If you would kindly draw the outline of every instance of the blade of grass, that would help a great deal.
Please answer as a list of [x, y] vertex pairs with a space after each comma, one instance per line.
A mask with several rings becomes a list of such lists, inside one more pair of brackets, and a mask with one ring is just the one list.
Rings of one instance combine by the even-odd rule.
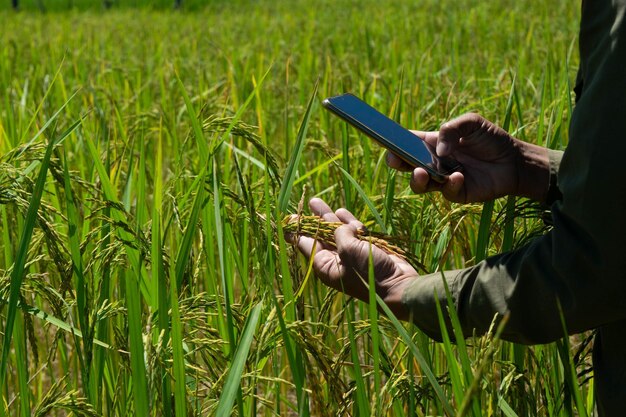
[[25, 322], [21, 314], [15, 318], [15, 341], [14, 346], [18, 380], [18, 388], [20, 403], [20, 415], [23, 417], [28, 417], [31, 415], [30, 404], [30, 400], [31, 394], [28, 382], [29, 376], [28, 368], [29, 362], [26, 350]]
[[218, 249], [218, 255], [220, 266], [220, 273], [226, 313], [227, 317], [227, 327], [230, 346], [234, 347], [236, 343], [235, 327], [233, 319], [231, 306], [233, 294], [232, 295], [231, 283], [226, 275], [226, 255], [224, 245], [223, 220], [221, 206], [221, 186], [218, 177], [219, 167], [215, 161], [212, 175], [213, 183], [213, 209], [215, 232], [215, 239]]
[[[227, 332], [230, 349], [229, 354], [232, 359], [233, 349], [236, 344], [236, 327], [234, 323], [232, 308], [233, 297], [233, 285], [229, 268], [229, 262], [227, 258], [226, 245], [224, 237], [224, 223], [221, 204], [222, 192], [221, 183], [218, 177], [219, 173], [219, 167], [216, 157], [213, 160], [213, 202], [215, 226], [215, 238], [218, 248], [218, 253], [220, 268], [220, 273], [226, 313]], [[243, 406], [242, 395], [239, 387], [236, 387], [238, 391], [236, 396], [239, 415], [243, 414]]]
[[[278, 252], [282, 282], [282, 287], [284, 299], [285, 322], [292, 323], [298, 320], [298, 312], [296, 308], [297, 298], [294, 294], [292, 279], [293, 279], [290, 271], [289, 264], [288, 253], [280, 222], [277, 222]], [[299, 416], [307, 417], [309, 414], [309, 400], [307, 392], [301, 388], [305, 385], [306, 364], [301, 350], [296, 347], [293, 352], [293, 366], [295, 366], [294, 373], [298, 379], [296, 393], [297, 393], [298, 411]]]
[[[285, 309], [280, 304], [274, 291], [269, 291], [275, 308], [278, 313], [277, 316], [281, 334], [287, 359], [293, 378], [297, 400], [299, 404], [298, 409], [308, 414], [307, 399], [306, 392], [304, 388], [305, 371], [292, 336], [289, 332], [282, 313]], [[267, 277], [273, 277], [277, 276], [275, 255], [278, 251], [278, 256], [284, 258], [287, 253], [284, 249], [284, 240], [282, 232], [280, 228], [280, 222], [277, 222], [278, 231], [277, 235], [279, 242], [282, 241], [283, 248], [275, 251], [272, 242], [274, 238], [272, 223], [272, 208], [270, 203], [272, 199], [269, 186], [269, 171], [266, 169], [264, 185], [265, 201], [265, 223], [267, 251], [264, 259], [268, 273]], [[273, 281], [266, 283], [271, 287], [275, 286]], [[282, 259], [277, 260], [282, 264]]]
[[363, 372], [360, 362], [360, 350], [357, 344], [354, 327], [355, 313], [355, 303], [351, 303], [345, 308], [346, 316], [352, 363], [353, 376], [356, 384], [356, 389], [354, 394], [356, 398], [356, 404], [355, 415], [364, 416], [369, 415], [370, 408], [365, 387]]
[[204, 187], [204, 181], [202, 180], [197, 184], [199, 184], [193, 205], [183, 237], [182, 241], [178, 249], [175, 265], [175, 277], [177, 288], [181, 289], [183, 283], [185, 271], [187, 267], [194, 239], [197, 229], [199, 216], [202, 206], [205, 194]]
[[204, 134], [196, 112], [187, 92], [178, 74], [176, 74], [176, 79], [179, 91], [183, 97], [187, 111], [188, 112], [196, 140], [197, 147], [198, 147], [201, 164], [200, 167], [205, 167], [209, 158], [209, 149], [204, 137]]
[[374, 387], [375, 406], [376, 415], [381, 415], [383, 405], [381, 395], [380, 397], [382, 383], [381, 378], [381, 359], [380, 348], [381, 344], [378, 317], [378, 311], [376, 305], [376, 287], [374, 267], [371, 245], [368, 264], [368, 281], [369, 301], [368, 305], [369, 311], [370, 329], [370, 335], [372, 343], [372, 348]]
[[[186, 415], [187, 411], [185, 361], [183, 347], [182, 325], [180, 320], [179, 303], [178, 298], [184, 279], [185, 272], [188, 264], [193, 242], [197, 229], [199, 216], [205, 196], [204, 185], [204, 176], [202, 173], [200, 179], [197, 183], [197, 190], [193, 205], [183, 237], [182, 241], [178, 249], [174, 270], [170, 284], [170, 305], [172, 313], [172, 327], [171, 331], [173, 356], [174, 374], [174, 387], [175, 409], [176, 415]], [[165, 298], [167, 297], [164, 293], [160, 295], [163, 308], [168, 309]], [[163, 390], [169, 390], [164, 381]], [[166, 318], [162, 317], [163, 323], [167, 327], [165, 323]]]
[[387, 228], [379, 212], [375, 207], [373, 203], [359, 184], [349, 173], [342, 168], [338, 167], [341, 172], [344, 176], [352, 185], [356, 190], [363, 200], [366, 205], [369, 209], [381, 229], [384, 233], [388, 233]]
[[[347, 172], [351, 172], [350, 165], [350, 157], [349, 148], [350, 150], [349, 131], [347, 126], [344, 122], [341, 125], [341, 152], [342, 158], [341, 169]], [[353, 204], [352, 191], [349, 180], [345, 176], [342, 178], [343, 188], [344, 206], [350, 211], [354, 211]], [[365, 164], [369, 166], [368, 161], [366, 160]]]
[[240, 392], [241, 377], [245, 366], [246, 361], [261, 312], [262, 302], [259, 302], [251, 311], [246, 321], [241, 338], [232, 359], [224, 387], [221, 394], [216, 412], [216, 417], [227, 417], [231, 415], [234, 402], [238, 392]]
[[[135, 413], [148, 416], [149, 404], [149, 398], [145, 368], [142, 326], [142, 304], [138, 292], [142, 292], [148, 305], [152, 304], [151, 288], [146, 285], [147, 281], [144, 276], [145, 272], [139, 251], [130, 244], [137, 238], [120, 226], [114, 230], [123, 243], [131, 268], [121, 271], [121, 278], [125, 281], [126, 289], [126, 301], [128, 312], [129, 337], [131, 356], [131, 366], [133, 378], [132, 390], [135, 402]], [[91, 138], [86, 136], [85, 141], [100, 179], [105, 198], [114, 203], [118, 203], [115, 190], [102, 163], [98, 152]], [[114, 221], [124, 223], [125, 213], [114, 207], [111, 213]], [[138, 242], [137, 247], [141, 247]]]
[[25, 271], [25, 267], [28, 255], [28, 250], [35, 225], [37, 221], [37, 216], [46, 180], [51, 157], [54, 146], [64, 140], [80, 123], [80, 119], [59, 136], [50, 140], [46, 148], [46, 151], [41, 162], [41, 166], [29, 204], [22, 233], [10, 279], [9, 297], [2, 350], [2, 355], [0, 359], [0, 393], [2, 391], [6, 376], [7, 363], [10, 350], [11, 341], [15, 318], [17, 313], [17, 306], [20, 294], [20, 289]]
[[[132, 376], [132, 386], [135, 410], [136, 415], [148, 416], [150, 408], [150, 401], [144, 356], [142, 312], [139, 284], [134, 272], [130, 268], [124, 270], [123, 274], [126, 286], [126, 298], [129, 339], [130, 357]], [[136, 271], [140, 271], [141, 265], [136, 265]]]
[[[573, 395], [577, 411], [579, 416], [585, 417], [589, 414], [585, 407], [580, 388], [578, 382], [578, 378], [574, 363], [572, 359], [568, 332], [561, 304], [557, 298], [557, 303], [564, 337], [556, 342], [557, 347], [560, 359], [563, 366], [563, 371], [566, 387], [566, 395], [569, 390], [569, 395]], [[566, 408], [569, 406], [566, 403]]]
[[[185, 361], [183, 346], [183, 330], [180, 316], [179, 301], [179, 292], [176, 279], [170, 279], [170, 296], [171, 318], [171, 335], [172, 351], [173, 369], [175, 413], [176, 416], [187, 416], [186, 380]], [[165, 406], [167, 406], [168, 401], [165, 399]]]
[[511, 407], [506, 401], [503, 397], [499, 396], [498, 399], [498, 405], [506, 417], [518, 417], [518, 415]]
[[[89, 313], [87, 303], [87, 293], [88, 289], [84, 278], [82, 260], [80, 249], [79, 224], [78, 214], [74, 199], [67, 160], [67, 154], [65, 148], [63, 150], [63, 163], [64, 187], [68, 225], [68, 235], [70, 242], [70, 252], [72, 263], [72, 273], [75, 280], [76, 303], [79, 326], [83, 334], [92, 336], [89, 331]], [[91, 357], [92, 348], [92, 340], [83, 339], [82, 346], [79, 342], [78, 337], [74, 335], [74, 342], [78, 354], [82, 380], [84, 385], [87, 397], [93, 400], [90, 394], [89, 375], [89, 370], [86, 365], [86, 359]]]
[[[66, 322], [56, 317], [33, 306], [24, 304], [20, 306], [22, 310], [30, 314], [35, 317], [39, 318], [70, 334], [75, 335], [80, 338], [84, 337], [83, 336], [82, 332], [77, 328]], [[93, 343], [106, 349], [113, 350], [112, 346], [98, 339], [94, 338]]]
[[447, 415], [451, 416], [455, 414], [453, 409], [448, 400], [442, 388], [429, 365], [409, 335], [407, 331], [391, 311], [382, 299], [376, 293], [376, 300], [378, 305], [383, 311], [391, 322], [393, 326], [400, 335], [412, 355], [420, 366], [421, 370], [425, 375], [428, 381], [431, 385], [444, 410]]
[[[504, 251], [508, 251], [513, 247], [514, 225], [514, 217], [516, 200], [516, 196], [508, 196], [507, 199], [505, 211], [505, 219], [502, 249]], [[505, 113], [505, 118], [502, 127], [504, 130], [509, 131], [512, 113], [513, 104], [517, 95], [516, 88], [516, 75], [513, 75], [513, 79]]]
[[[131, 356], [131, 368], [133, 373], [132, 377], [135, 405], [135, 412], [139, 415], [149, 415], [150, 405], [150, 398], [145, 368], [143, 339], [142, 308], [140, 285], [141, 275], [136, 276], [127, 269], [125, 273], [126, 281], [126, 297], [128, 313], [128, 325]], [[143, 132], [140, 142], [140, 155], [137, 188], [137, 199], [136, 228], [135, 232], [138, 237], [142, 234], [141, 226], [145, 220], [145, 166]], [[142, 270], [143, 256], [140, 251], [137, 257], [138, 263], [135, 269], [138, 273]], [[143, 285], [149, 288], [146, 280]]]
[[[508, 196], [506, 201], [503, 240], [502, 247], [502, 251], [510, 251], [513, 247], [513, 242], [515, 230], [515, 207], [517, 199], [515, 196]], [[510, 126], [514, 103], [518, 103], [518, 96], [516, 86], [516, 73], [513, 78], [505, 113], [505, 118], [502, 127], [505, 131], [510, 131]], [[513, 360], [518, 371], [523, 373], [524, 365], [524, 355], [527, 348], [520, 344], [512, 344]], [[519, 107], [517, 111], [521, 113]], [[503, 358], [504, 361], [509, 358]]]
[[278, 207], [280, 213], [286, 213], [291, 196], [291, 192], [295, 179], [298, 167], [303, 152], [305, 138], [316, 97], [319, 83], [316, 83], [312, 94], [310, 98], [297, 135], [295, 144], [291, 154], [291, 157], [284, 174], [282, 185], [279, 192], [278, 199]]
[[[451, 322], [458, 354], [461, 364], [461, 368], [464, 378], [464, 387], [466, 395], [462, 397], [458, 397], [457, 401], [462, 401], [461, 404], [469, 404], [469, 400], [467, 396], [473, 393], [466, 389], [471, 386], [474, 380], [474, 376], [464, 335], [456, 309], [456, 308], [445, 277], [442, 272], [442, 278], [446, 295], [448, 318], [449, 316]], [[473, 397], [471, 400], [472, 413], [473, 417], [478, 417], [482, 415], [479, 398]]]
[[461, 372], [455, 356], [452, 349], [452, 343], [449, 336], [447, 322], [444, 318], [443, 312], [437, 295], [435, 295], [436, 308], [442, 336], [442, 343], [445, 355], [447, 359], [447, 368], [449, 373], [455, 400], [456, 400], [457, 408], [461, 404], [463, 397], [463, 393], [465, 388], [461, 378]]
[[[92, 386], [90, 390], [96, 397], [96, 408], [100, 412], [106, 407], [111, 407], [115, 384], [111, 382], [110, 374], [105, 373], [105, 363], [111, 361], [110, 357], [104, 349], [96, 346], [90, 380]], [[112, 298], [112, 265], [106, 261], [102, 266], [101, 276], [94, 283], [94, 287], [100, 288], [96, 305], [102, 306]], [[100, 319], [95, 325], [95, 338], [106, 341], [110, 338], [112, 320], [106, 319]], [[103, 252], [112, 242], [111, 223], [104, 221], [99, 234], [100, 240], [98, 249]], [[108, 144], [110, 140], [109, 133], [106, 129], [106, 124], [102, 121], [100, 127], [104, 132], [100, 135], [95, 135]], [[87, 176], [94, 183], [97, 172], [94, 164], [90, 164]], [[106, 152], [107, 157], [103, 166], [105, 174], [111, 171], [110, 153]], [[83, 235], [88, 234], [89, 226], [95, 224], [86, 219], [83, 223]], [[105, 218], [111, 218], [112, 207], [106, 206], [103, 211]], [[96, 112], [101, 110], [96, 106]]]
[[[154, 165], [154, 182], [152, 220], [151, 224], [152, 226], [151, 234], [152, 238], [151, 252], [152, 270], [152, 279], [153, 291], [156, 305], [152, 307], [156, 309], [158, 316], [158, 333], [154, 337], [158, 340], [158, 335], [162, 335], [162, 342], [165, 347], [169, 343], [170, 337], [169, 314], [168, 315], [169, 306], [165, 272], [163, 261], [163, 248], [161, 234], [162, 198], [163, 187], [162, 184], [162, 176], [163, 154], [161, 129], [159, 129], [159, 133], [156, 152], [156, 159]], [[166, 366], [162, 366], [160, 370], [160, 384], [161, 388], [162, 408], [164, 417], [171, 417], [171, 412], [170, 400], [171, 394], [171, 380]]]
[[[199, 217], [205, 197], [204, 182], [205, 184], [206, 166], [201, 169], [200, 175], [195, 179], [188, 192], [189, 195], [197, 188], [191, 212], [184, 232], [182, 241], [178, 249], [176, 259], [171, 268], [170, 291], [169, 303], [163, 282], [160, 283], [158, 288], [160, 325], [163, 329], [164, 343], [171, 338], [173, 356], [174, 398], [176, 415], [187, 415], [187, 400], [185, 358], [183, 346], [183, 329], [180, 317], [179, 296], [182, 287], [189, 262], [194, 239], [198, 228]], [[164, 396], [168, 394], [170, 388], [167, 375], [165, 375], [162, 384], [162, 392]], [[167, 312], [171, 308], [172, 320], [171, 335], [168, 335], [168, 321]]]
[[[27, 134], [37, 117], [44, 105], [60, 73], [64, 63], [64, 59], [63, 58], [46, 90], [42, 99], [41, 99], [37, 108], [33, 113], [32, 117], [27, 126], [24, 130], [24, 134]], [[49, 127], [51, 123], [65, 107], [77, 93], [76, 91], [71, 97], [66, 100], [64, 105], [59, 109], [27, 144], [27, 146], [35, 142], [36, 139]], [[22, 143], [24, 140], [23, 136], [18, 143]]]
[[[140, 267], [141, 269], [136, 271], [136, 278], [139, 282], [143, 296], [148, 305], [152, 305], [152, 299], [151, 288], [147, 286], [147, 282], [145, 269], [139, 259], [139, 251], [129, 242], [135, 242], [136, 237], [121, 227], [116, 227], [115, 232], [121, 241], [125, 242], [124, 247], [130, 263], [131, 267]], [[100, 179], [102, 189], [105, 199], [115, 204], [119, 203], [115, 189], [110, 180], [108, 173], [100, 159], [100, 155], [93, 141], [89, 136], [85, 136], [84, 139], [91, 157], [95, 169]], [[116, 223], [125, 223], [127, 213], [115, 207], [111, 211], [111, 216]], [[135, 247], [140, 247], [139, 243]]]
[[[483, 207], [478, 232], [476, 248], [476, 262], [479, 262], [487, 258], [488, 254], [491, 223], [494, 207], [494, 200], [483, 203]], [[507, 104], [505, 115], [505, 119], [502, 125], [503, 129], [508, 131], [511, 118], [513, 102], [514, 102], [515, 78], [514, 78]], [[515, 197], [507, 197], [513, 202], [507, 203], [507, 207], [514, 207]]]
[[[30, 395], [28, 387], [28, 366], [26, 366], [25, 348], [24, 343], [23, 319], [17, 314], [16, 319], [15, 336], [16, 340], [15, 347], [15, 353], [17, 369], [20, 403], [20, 411], [22, 416], [28, 416], [30, 409]], [[11, 265], [13, 261], [12, 245], [10, 243], [11, 239], [9, 229], [5, 227], [3, 230], [4, 249], [5, 255], [5, 261], [7, 265]], [[0, 401], [3, 401], [0, 405], [0, 415], [6, 415], [4, 397], [0, 394]], [[2, 206], [3, 224], [9, 224], [6, 211], [6, 206]], [[21, 227], [20, 222], [18, 218], [18, 231]]]

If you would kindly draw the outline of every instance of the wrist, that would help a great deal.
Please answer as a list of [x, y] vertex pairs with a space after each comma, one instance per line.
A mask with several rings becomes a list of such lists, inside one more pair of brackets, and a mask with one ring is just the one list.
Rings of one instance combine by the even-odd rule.
[[515, 139], [518, 150], [518, 160], [517, 164], [518, 178], [518, 185], [516, 195], [522, 197], [526, 197], [543, 203], [546, 200], [550, 186], [550, 161], [548, 149], [544, 147], [532, 144]]
[[408, 321], [410, 316], [410, 311], [404, 301], [405, 291], [419, 276], [415, 275], [416, 276], [408, 276], [387, 292], [383, 298], [383, 300], [387, 306], [398, 320]]

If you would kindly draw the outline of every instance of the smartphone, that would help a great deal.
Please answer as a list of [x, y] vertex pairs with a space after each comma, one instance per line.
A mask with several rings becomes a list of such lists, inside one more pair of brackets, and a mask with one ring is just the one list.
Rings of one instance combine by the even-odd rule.
[[448, 175], [453, 172], [461, 170], [461, 165], [454, 159], [447, 157], [442, 158], [437, 156], [434, 148], [416, 135], [381, 113], [357, 97], [350, 93], [328, 98], [323, 101], [323, 106], [376, 141], [399, 157], [411, 166], [424, 168], [433, 180], [441, 183], [445, 182]]

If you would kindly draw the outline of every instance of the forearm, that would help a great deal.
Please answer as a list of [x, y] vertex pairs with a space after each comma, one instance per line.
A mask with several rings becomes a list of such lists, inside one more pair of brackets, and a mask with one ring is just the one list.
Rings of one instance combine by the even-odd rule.
[[[486, 332], [496, 315], [513, 314], [505, 331], [504, 338], [521, 343], [533, 343], [554, 339], [563, 335], [555, 297], [559, 297], [558, 288], [568, 287], [557, 283], [556, 272], [546, 269], [545, 265], [551, 265], [552, 236], [546, 236], [517, 251], [491, 258], [473, 267], [461, 270], [447, 271], [419, 277], [408, 285], [402, 296], [402, 302], [410, 314], [410, 319], [431, 337], [440, 340], [441, 329], [437, 313], [436, 301], [445, 309], [447, 302], [444, 280], [459, 314], [464, 333], [468, 336], [475, 332], [479, 334]], [[552, 150], [520, 141], [524, 164], [520, 170], [525, 172], [527, 176], [523, 186], [526, 191], [519, 195], [549, 204], [562, 198], [557, 182], [559, 168], [564, 152]], [[575, 236], [564, 236], [563, 241], [576, 240]], [[544, 326], [527, 327], [536, 321]], [[550, 321], [543, 321], [547, 315], [554, 318]], [[558, 237], [563, 234], [557, 231]]]
[[609, 322], [626, 318], [626, 311], [622, 297], [625, 292], [626, 283], [621, 279], [616, 279], [623, 271], [624, 262], [609, 254], [603, 254], [596, 241], [585, 235], [585, 230], [578, 227], [567, 217], [558, 212], [555, 218], [555, 230], [515, 251], [489, 258], [473, 267], [462, 270], [428, 275], [415, 279], [403, 294], [403, 302], [411, 312], [413, 322], [431, 337], [441, 340], [440, 324], [437, 316], [436, 298], [443, 307], [447, 303], [443, 280], [445, 276], [465, 336], [487, 332], [496, 314], [509, 314], [509, 319], [502, 336], [506, 340], [527, 344], [546, 343], [564, 336], [562, 317], [570, 334], [594, 328]]
[[546, 263], [547, 254], [534, 253], [540, 257], [534, 262], [526, 262], [529, 253], [537, 252], [537, 247], [546, 244], [537, 241], [520, 251], [505, 254], [490, 258], [470, 268], [433, 274], [421, 277], [405, 290], [403, 301], [412, 314], [412, 321], [432, 338], [441, 340], [441, 325], [438, 318], [436, 306], [437, 301], [443, 308], [447, 305], [444, 278], [449, 289], [449, 293], [457, 312], [463, 333], [467, 337], [475, 333], [479, 335], [486, 333], [493, 321], [496, 314], [500, 316], [509, 315], [508, 322], [502, 335], [505, 340], [528, 344], [549, 342], [563, 336], [563, 332], [556, 302], [558, 285], [551, 281], [549, 272], [539, 266]]

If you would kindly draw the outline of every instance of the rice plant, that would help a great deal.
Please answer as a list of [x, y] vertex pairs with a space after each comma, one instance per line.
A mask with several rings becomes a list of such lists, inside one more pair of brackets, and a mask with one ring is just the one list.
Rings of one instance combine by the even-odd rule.
[[[305, 202], [313, 196], [349, 209], [367, 225], [360, 237], [409, 260], [422, 273], [470, 265], [490, 254], [509, 249], [546, 230], [544, 209], [524, 200], [495, 201], [484, 205], [453, 205], [437, 195], [415, 196], [408, 187], [408, 177], [386, 168], [383, 150], [318, 108], [321, 98], [350, 90], [409, 128], [436, 129], [441, 122], [467, 111], [478, 111], [523, 139], [555, 148], [565, 147], [572, 102], [570, 91], [577, 63], [575, 50], [578, 10], [571, 2], [509, 2], [498, 4], [463, 1], [367, 1], [259, 2], [220, 2], [191, 11], [154, 10], [156, 3], [96, 10], [76, 4], [69, 12], [55, 5], [44, 15], [25, 4], [21, 13], [0, 9], [0, 280], [2, 336], [0, 416], [227, 415], [435, 415], [564, 416], [590, 414], [593, 406], [589, 335], [581, 335], [543, 346], [523, 347], [500, 340], [498, 327], [464, 341], [450, 333], [438, 344], [410, 324], [398, 322], [371, 293], [370, 306], [326, 288], [311, 276], [308, 264], [284, 237], [286, 233], [303, 233], [332, 242], [336, 225], [309, 216]], [[454, 318], [451, 305], [439, 306]]]

